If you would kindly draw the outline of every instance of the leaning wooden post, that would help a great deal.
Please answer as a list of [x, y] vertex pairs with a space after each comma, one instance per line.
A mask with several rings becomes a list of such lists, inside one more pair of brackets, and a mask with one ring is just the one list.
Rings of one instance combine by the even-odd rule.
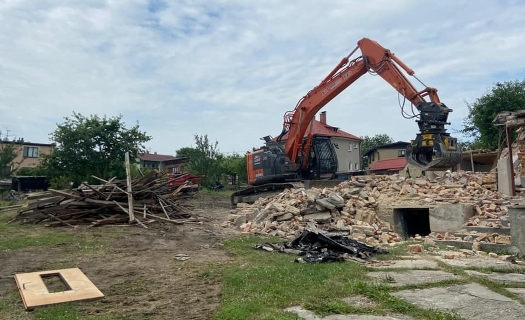
[[129, 157], [129, 152], [125, 152], [125, 164], [127, 179], [127, 186], [128, 204], [128, 208], [129, 222], [131, 222], [135, 220], [133, 209], [133, 198], [131, 182], [130, 164]]

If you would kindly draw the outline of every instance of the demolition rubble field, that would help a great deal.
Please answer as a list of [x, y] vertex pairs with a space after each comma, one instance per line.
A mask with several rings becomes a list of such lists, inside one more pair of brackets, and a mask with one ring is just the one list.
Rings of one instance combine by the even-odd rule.
[[[445, 204], [458, 204], [471, 205], [475, 214], [464, 226], [480, 226], [497, 228], [507, 221], [507, 208], [515, 199], [497, 194], [494, 174], [474, 174], [467, 172], [454, 172], [445, 174], [431, 181], [423, 177], [412, 179], [397, 175], [353, 177], [351, 181], [345, 181], [332, 188], [288, 189], [272, 197], [261, 198], [252, 204], [239, 204], [237, 210], [231, 214], [227, 224], [235, 227], [244, 234], [254, 234], [287, 237], [297, 236], [306, 228], [313, 228], [327, 232], [349, 234], [353, 239], [373, 245], [392, 245], [403, 240], [399, 234], [395, 233], [389, 221], [394, 207], [433, 207]], [[510, 244], [509, 236], [486, 234], [473, 232], [464, 240]], [[443, 240], [461, 240], [465, 239], [452, 234], [441, 234], [431, 233], [428, 238]]]
[[[525, 270], [523, 262], [508, 255], [442, 246], [436, 243], [439, 238], [455, 238], [455, 234], [435, 234], [406, 241], [386, 222], [393, 206], [430, 206], [444, 203], [473, 205], [476, 214], [464, 225], [497, 226], [506, 220], [507, 209], [516, 199], [498, 195], [490, 175], [452, 173], [432, 181], [424, 179], [406, 179], [397, 175], [356, 177], [333, 188], [288, 190], [252, 204], [232, 208], [228, 193], [198, 191], [191, 196], [164, 197], [168, 194], [158, 190], [136, 203], [136, 215], [141, 223], [129, 223], [122, 193], [99, 189], [81, 200], [75, 193], [54, 192], [55, 201], [41, 199], [33, 211], [8, 211], [0, 212], [0, 319], [193, 319], [332, 319], [334, 315], [354, 314], [347, 319], [370, 319], [365, 315], [387, 319], [502, 319], [497, 312], [506, 312], [507, 319], [521, 319], [525, 302], [522, 292]], [[77, 267], [105, 294], [105, 299], [61, 304], [25, 312], [13, 275], [18, 273]], [[326, 263], [309, 263], [293, 254], [279, 252], [278, 245], [307, 234], [307, 229], [337, 238], [344, 234], [353, 239], [351, 243], [362, 254], [349, 259], [336, 259]], [[461, 305], [439, 306], [438, 310], [429, 310], [414, 297], [413, 290], [421, 290], [429, 306], [435, 291], [438, 298], [455, 295], [472, 298], [472, 308]], [[473, 247], [476, 241], [502, 241], [501, 236], [470, 234]], [[376, 251], [379, 247], [389, 250], [385, 255]], [[484, 305], [487, 309], [485, 318], [479, 312]], [[367, 252], [374, 251], [369, 260], [362, 255]], [[140, 210], [146, 203], [146, 215]], [[472, 293], [482, 292], [475, 298]], [[73, 210], [66, 210], [70, 203]], [[348, 242], [340, 241], [348, 248]]]

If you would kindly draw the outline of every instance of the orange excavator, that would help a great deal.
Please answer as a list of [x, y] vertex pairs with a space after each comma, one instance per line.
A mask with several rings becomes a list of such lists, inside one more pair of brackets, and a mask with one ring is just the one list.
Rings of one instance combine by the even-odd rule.
[[[337, 159], [334, 147], [329, 137], [315, 136], [307, 131], [316, 114], [329, 102], [363, 75], [367, 73], [379, 75], [393, 87], [403, 98], [401, 109], [402, 116], [408, 119], [416, 119], [419, 129], [415, 139], [411, 141], [405, 152], [406, 161], [424, 171], [442, 171], [450, 169], [461, 161], [463, 155], [457, 145], [457, 139], [450, 136], [445, 127], [451, 109], [441, 102], [437, 93], [437, 89], [427, 86], [415, 76], [414, 72], [393, 53], [373, 40], [366, 38], [359, 40], [355, 49], [347, 56], [315, 87], [299, 100], [294, 110], [285, 113], [283, 129], [280, 135], [274, 139], [268, 136], [263, 138], [266, 142], [265, 146], [251, 152], [247, 156], [248, 179], [249, 187], [235, 192], [232, 196], [232, 203], [249, 202], [248, 198], [267, 192], [273, 192], [297, 186], [297, 182], [321, 179], [336, 179]], [[424, 88], [418, 91], [400, 69], [415, 78]], [[411, 113], [405, 112], [406, 99], [411, 103]], [[360, 49], [361, 55], [351, 60], [351, 56]], [[282, 138], [286, 138], [283, 147]]]

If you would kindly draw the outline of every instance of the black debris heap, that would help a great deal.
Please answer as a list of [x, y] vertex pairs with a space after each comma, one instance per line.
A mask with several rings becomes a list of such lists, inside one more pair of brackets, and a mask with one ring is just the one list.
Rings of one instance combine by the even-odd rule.
[[361, 262], [365, 262], [371, 258], [374, 254], [386, 254], [389, 250], [379, 247], [371, 246], [345, 236], [335, 235], [337, 236], [327, 236], [315, 231], [304, 230], [298, 237], [289, 242], [274, 244], [269, 243], [257, 244], [254, 248], [267, 251], [276, 251], [294, 254], [298, 255], [294, 262], [311, 263], [338, 262], [351, 260]]

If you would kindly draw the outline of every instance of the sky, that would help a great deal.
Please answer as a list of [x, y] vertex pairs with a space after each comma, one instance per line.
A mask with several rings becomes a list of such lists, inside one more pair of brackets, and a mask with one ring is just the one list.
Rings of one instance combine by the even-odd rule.
[[[365, 1], [343, 0], [322, 1], [316, 0], [259, 1], [239, 0], [180, 0], [172, 1], [152, 0], [68, 0], [0, 0], [0, 132], [32, 142], [47, 143], [57, 124], [75, 112], [110, 117], [122, 115], [127, 128], [137, 124], [153, 139], [145, 145], [152, 152], [175, 155], [176, 149], [194, 146], [194, 135], [208, 135], [224, 154], [243, 153], [261, 145], [263, 136], [276, 136], [281, 132], [284, 112], [294, 109], [299, 99], [315, 86], [346, 56], [354, 49], [361, 38], [372, 38], [405, 62], [426, 85], [437, 88], [441, 101], [451, 108], [449, 132], [460, 139], [465, 138], [458, 134], [468, 113], [467, 104], [473, 102], [499, 81], [525, 79], [525, 1], [495, 0], [437, 0], [369, 0]], [[323, 108], [329, 124], [360, 137], [387, 134], [398, 142], [414, 139], [418, 130], [415, 121], [401, 116], [398, 93], [381, 77], [365, 74]], [[415, 78], [408, 78], [418, 89], [424, 89]]]

